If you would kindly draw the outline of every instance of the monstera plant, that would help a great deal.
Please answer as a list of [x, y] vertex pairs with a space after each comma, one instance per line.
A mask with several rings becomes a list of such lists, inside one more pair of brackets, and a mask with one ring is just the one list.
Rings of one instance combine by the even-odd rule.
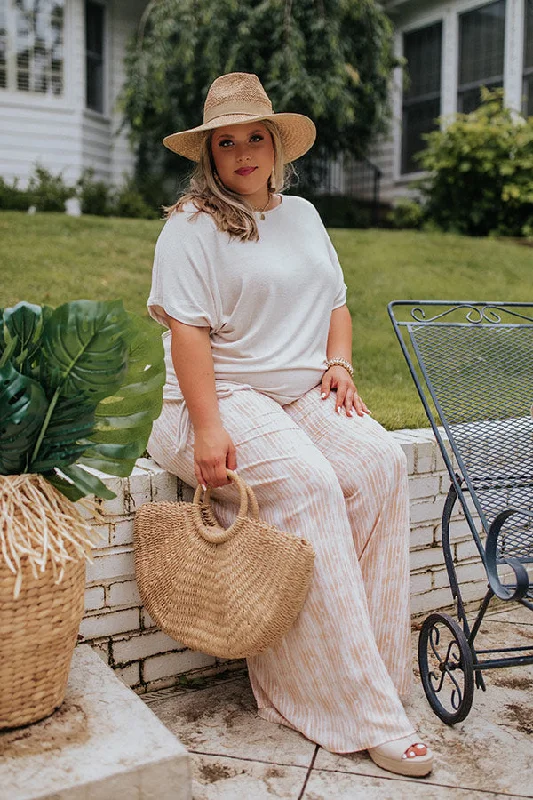
[[0, 619], [2, 623], [2, 657], [0, 661], [0, 728], [32, 723], [51, 713], [64, 699], [70, 663], [84, 607], [85, 559], [90, 559], [91, 529], [79, 506], [86, 494], [108, 499], [116, 496], [97, 475], [98, 471], [115, 476], [129, 476], [137, 458], [144, 452], [154, 419], [160, 414], [165, 373], [162, 341], [158, 330], [148, 321], [126, 311], [121, 301], [98, 302], [78, 299], [55, 308], [24, 303], [0, 311]]
[[115, 496], [97, 476], [83, 468], [92, 467], [114, 476], [129, 476], [136, 460], [144, 452], [154, 419], [161, 412], [164, 363], [161, 335], [149, 322], [126, 311], [121, 300], [103, 302], [78, 300], [54, 308], [21, 302], [0, 312], [0, 475], [39, 473], [72, 501], [90, 493], [105, 499]]

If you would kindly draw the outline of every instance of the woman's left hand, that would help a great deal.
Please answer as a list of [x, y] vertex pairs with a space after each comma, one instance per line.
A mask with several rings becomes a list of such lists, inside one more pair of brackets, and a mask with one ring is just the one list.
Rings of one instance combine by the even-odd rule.
[[324, 373], [321, 384], [322, 396], [322, 400], [328, 397], [332, 389], [336, 389], [336, 410], [339, 414], [341, 409], [344, 405], [347, 416], [353, 416], [353, 408], [359, 416], [370, 413], [365, 404], [358, 394], [354, 383], [347, 370], [343, 367], [339, 365], [333, 365]]

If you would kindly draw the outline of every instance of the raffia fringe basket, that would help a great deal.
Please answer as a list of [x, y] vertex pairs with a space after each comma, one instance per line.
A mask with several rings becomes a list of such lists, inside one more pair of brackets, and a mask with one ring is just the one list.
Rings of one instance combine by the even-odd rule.
[[84, 608], [85, 562], [92, 543], [90, 530], [74, 505], [40, 475], [0, 476], [0, 729], [26, 725], [50, 715], [64, 700], [70, 665]]
[[280, 641], [295, 622], [304, 603], [313, 573], [314, 552], [310, 543], [292, 534], [286, 533], [260, 520], [257, 502], [252, 490], [233, 472], [227, 471], [240, 492], [241, 503], [237, 518], [228, 530], [221, 528], [209, 505], [209, 490], [201, 503], [202, 488], [197, 488], [193, 503], [175, 502], [146, 503], [137, 510], [135, 520], [135, 564], [137, 583], [146, 609], [161, 630], [193, 650], [226, 658], [243, 658], [262, 652]]

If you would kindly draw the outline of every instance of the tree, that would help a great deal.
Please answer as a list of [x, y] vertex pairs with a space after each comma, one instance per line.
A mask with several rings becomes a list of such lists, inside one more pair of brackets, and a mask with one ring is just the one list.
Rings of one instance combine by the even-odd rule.
[[138, 146], [138, 174], [177, 170], [183, 160], [165, 152], [160, 140], [167, 134], [201, 124], [203, 103], [211, 82], [219, 75], [235, 71], [252, 72], [258, 75], [272, 102], [275, 111], [293, 111], [311, 116], [317, 127], [317, 143], [311, 152], [314, 158], [348, 152], [360, 158], [376, 134], [386, 130], [388, 115], [388, 84], [392, 69], [396, 65], [392, 45], [392, 24], [373, 0], [253, 0], [151, 0], [126, 56], [126, 79], [121, 99], [125, 122], [130, 124], [133, 142]]

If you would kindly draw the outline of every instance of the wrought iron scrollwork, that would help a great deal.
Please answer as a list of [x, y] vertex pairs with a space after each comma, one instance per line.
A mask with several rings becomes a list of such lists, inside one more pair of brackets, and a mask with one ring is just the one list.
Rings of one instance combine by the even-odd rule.
[[465, 303], [452, 306], [437, 314], [428, 317], [424, 308], [420, 306], [415, 306], [410, 309], [411, 316], [416, 322], [425, 323], [431, 323], [436, 321], [456, 312], [464, 312], [464, 317], [467, 322], [475, 325], [484, 323], [495, 324], [502, 324], [503, 320], [503, 315], [509, 315], [533, 323], [533, 317], [525, 315], [507, 306], [494, 305], [488, 304], [484, 306], [470, 303]]
[[[433, 613], [425, 620], [420, 633], [418, 648], [418, 658], [421, 677], [426, 696], [434, 712], [448, 725], [464, 720], [469, 712], [473, 702], [474, 680], [473, 658], [471, 650], [464, 632], [453, 618], [443, 613]], [[451, 638], [441, 645], [441, 630], [445, 630]], [[437, 662], [436, 668], [430, 665], [430, 659]]]

